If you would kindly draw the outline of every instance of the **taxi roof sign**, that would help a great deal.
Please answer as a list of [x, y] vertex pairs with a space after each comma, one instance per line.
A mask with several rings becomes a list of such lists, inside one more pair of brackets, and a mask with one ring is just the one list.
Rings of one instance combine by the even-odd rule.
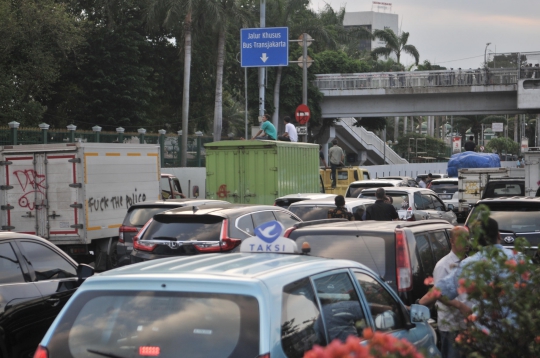
[[270, 221], [259, 226], [254, 229], [255, 235], [243, 241], [240, 247], [240, 252], [249, 253], [298, 253], [298, 250], [296, 242], [290, 239], [281, 236], [284, 231], [283, 225], [277, 221]]

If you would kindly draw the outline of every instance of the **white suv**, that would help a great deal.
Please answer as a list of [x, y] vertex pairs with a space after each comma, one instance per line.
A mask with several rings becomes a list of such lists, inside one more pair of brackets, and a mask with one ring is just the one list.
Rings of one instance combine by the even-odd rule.
[[[385, 188], [387, 196], [392, 198], [393, 204], [397, 211], [401, 220], [413, 221], [417, 220], [440, 219], [447, 220], [450, 224], [457, 225], [457, 219], [451, 207], [447, 207], [441, 200], [434, 191], [429, 189], [417, 188], [393, 187], [395, 188]], [[359, 197], [369, 199], [375, 199], [376, 188], [363, 190]]]

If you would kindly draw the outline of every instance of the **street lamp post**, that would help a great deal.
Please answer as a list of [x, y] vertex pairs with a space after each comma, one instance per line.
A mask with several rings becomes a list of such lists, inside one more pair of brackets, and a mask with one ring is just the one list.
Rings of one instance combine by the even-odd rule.
[[486, 45], [484, 55], [484, 67], [487, 68], [487, 56], [486, 58], [487, 53], [487, 49], [488, 47], [491, 43], [488, 42]]

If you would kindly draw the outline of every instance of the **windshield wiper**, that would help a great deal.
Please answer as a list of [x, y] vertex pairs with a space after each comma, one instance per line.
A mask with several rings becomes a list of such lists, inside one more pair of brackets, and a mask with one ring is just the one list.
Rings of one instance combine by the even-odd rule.
[[499, 232], [508, 233], [514, 234], [515, 236], [515, 232], [511, 230], [499, 229]]
[[159, 236], [155, 237], [153, 237], [152, 240], [158, 240], [173, 241], [177, 241], [177, 238], [175, 237]]
[[106, 357], [113, 358], [125, 358], [125, 357], [109, 352], [105, 352], [92, 349], [88, 348], [90, 349], [87, 349], [87, 352], [93, 353], [99, 355]]

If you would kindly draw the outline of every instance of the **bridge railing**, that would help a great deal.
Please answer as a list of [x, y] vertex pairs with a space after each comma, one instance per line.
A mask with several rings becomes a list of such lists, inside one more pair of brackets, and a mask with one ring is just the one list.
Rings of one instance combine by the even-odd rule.
[[324, 74], [316, 75], [316, 79], [313, 83], [321, 90], [344, 90], [367, 89], [406, 88], [431, 87], [479, 86], [484, 85], [503, 85], [516, 84], [521, 72], [517, 69], [479, 69], [471, 70], [452, 70], [430, 71], [398, 72], [365, 73], [345, 74]]

